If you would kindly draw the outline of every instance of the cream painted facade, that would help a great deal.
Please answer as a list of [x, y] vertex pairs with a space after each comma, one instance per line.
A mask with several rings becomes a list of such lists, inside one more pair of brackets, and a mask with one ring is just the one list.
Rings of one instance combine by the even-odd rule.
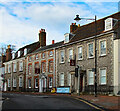
[[120, 39], [116, 39], [115, 41], [114, 39], [114, 93], [116, 96], [119, 90], [120, 92]]

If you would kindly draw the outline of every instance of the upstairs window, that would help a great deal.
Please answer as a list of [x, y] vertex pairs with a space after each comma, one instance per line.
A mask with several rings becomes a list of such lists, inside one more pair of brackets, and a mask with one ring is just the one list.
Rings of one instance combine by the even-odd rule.
[[18, 51], [18, 57], [20, 57], [20, 51]]
[[53, 60], [50, 60], [49, 63], [49, 72], [53, 72]]
[[35, 74], [39, 74], [40, 72], [40, 70], [39, 63], [35, 63]]
[[105, 21], [105, 31], [111, 30], [113, 27], [113, 18], [107, 18]]
[[73, 50], [71, 49], [69, 49], [69, 63], [71, 59], [72, 61], [73, 57]]
[[8, 73], [11, 73], [11, 64], [8, 64]]
[[45, 53], [42, 53], [42, 57], [44, 60], [45, 56]]
[[19, 71], [23, 71], [23, 61], [19, 61]]
[[69, 33], [67, 33], [65, 34], [64, 35], [65, 38], [64, 43], [68, 43], [69, 41]]
[[13, 63], [13, 72], [16, 72], [17, 71], [16, 67], [16, 63]]
[[81, 60], [83, 58], [82, 54], [83, 56], [82, 51], [82, 46], [81, 46], [79, 47], [78, 48], [78, 60]]
[[24, 51], [24, 57], [27, 53], [27, 48], [25, 48]]
[[92, 58], [94, 55], [93, 47], [93, 43], [89, 43], [91, 44], [88, 44], [88, 58]]
[[49, 54], [50, 57], [53, 56], [53, 51], [50, 51]]
[[7, 73], [8, 69], [8, 65], [6, 63], [5, 68], [5, 73]]
[[104, 41], [100, 41], [100, 55], [102, 56], [106, 55], [106, 40], [102, 40]]
[[16, 58], [15, 57], [15, 53], [13, 51], [12, 55], [12, 59]]
[[60, 51], [60, 62], [63, 63], [64, 63], [64, 51]]
[[42, 62], [41, 64], [42, 66], [42, 70], [41, 68], [43, 74], [44, 73], [46, 72], [46, 62]]
[[32, 56], [29, 56], [28, 59], [29, 62], [33, 61], [32, 60]]
[[39, 55], [37, 53], [35, 56], [36, 61], [37, 60], [39, 59]]
[[32, 64], [31, 64], [29, 65], [28, 66], [28, 74], [32, 74]]

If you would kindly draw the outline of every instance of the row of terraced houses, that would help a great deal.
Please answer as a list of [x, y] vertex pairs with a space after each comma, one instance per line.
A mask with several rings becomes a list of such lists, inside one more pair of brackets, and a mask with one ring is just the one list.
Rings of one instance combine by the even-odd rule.
[[[70, 32], [64, 34], [64, 40], [56, 43], [55, 43], [54, 39], [50, 45], [46, 45], [46, 34], [45, 29], [41, 29], [39, 33], [39, 41], [25, 46], [21, 48], [15, 53], [11, 53], [11, 49], [9, 45], [6, 51], [6, 62], [4, 62], [5, 68], [5, 85], [7, 91], [28, 91], [45, 92], [49, 91], [53, 88], [62, 87], [70, 87], [70, 92], [78, 92], [78, 83], [80, 84], [80, 92], [85, 92], [94, 93], [95, 81], [95, 75], [93, 69], [95, 65], [95, 21], [86, 25], [80, 26], [73, 22], [70, 26]], [[97, 51], [97, 89], [98, 93], [107, 94], [115, 94], [117, 95], [120, 91], [120, 21], [119, 23], [120, 16], [120, 12], [114, 14], [101, 19], [97, 21], [97, 45], [96, 43]], [[75, 69], [78, 66], [80, 66], [80, 82], [78, 82], [78, 78]], [[70, 61], [75, 60], [75, 66], [70, 66]]]

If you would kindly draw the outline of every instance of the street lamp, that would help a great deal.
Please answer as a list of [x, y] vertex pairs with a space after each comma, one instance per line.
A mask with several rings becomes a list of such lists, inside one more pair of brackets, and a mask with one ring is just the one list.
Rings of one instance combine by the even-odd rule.
[[97, 97], [97, 39], [96, 41], [97, 37], [97, 27], [96, 18], [97, 20], [96, 16], [96, 14], [94, 19], [92, 18], [80, 18], [79, 15], [76, 15], [76, 18], [74, 20], [78, 21], [77, 22], [82, 19], [89, 20], [94, 20], [95, 22], [95, 40], [94, 38], [95, 42], [95, 67], [94, 65], [95, 69], [94, 67], [95, 79], [95, 88], [94, 86], [95, 90], [95, 97]]

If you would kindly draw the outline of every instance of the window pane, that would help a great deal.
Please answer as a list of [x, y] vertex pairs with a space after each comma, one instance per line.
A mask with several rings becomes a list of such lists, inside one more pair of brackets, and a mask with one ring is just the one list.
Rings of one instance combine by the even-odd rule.
[[100, 44], [101, 51], [101, 55], [104, 54], [106, 54], [106, 41], [104, 40], [105, 41], [101, 41]]
[[88, 48], [89, 52], [89, 57], [92, 57], [93, 55], [93, 43], [92, 43], [90, 44], [89, 45], [89, 50]]
[[100, 83], [102, 84], [106, 84], [106, 69], [100, 69]]
[[82, 47], [79, 47], [78, 50], [78, 59], [81, 59], [82, 57]]
[[61, 62], [64, 62], [64, 51], [61, 51]]

